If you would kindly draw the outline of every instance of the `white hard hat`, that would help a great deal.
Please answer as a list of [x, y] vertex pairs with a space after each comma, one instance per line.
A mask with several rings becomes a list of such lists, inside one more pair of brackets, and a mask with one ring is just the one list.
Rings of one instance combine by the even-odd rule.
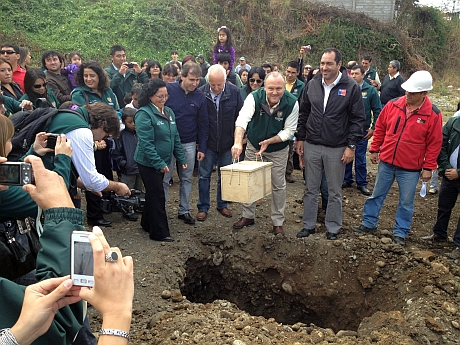
[[433, 89], [432, 84], [432, 76], [428, 71], [422, 70], [423, 71], [418, 71], [412, 74], [408, 80], [401, 85], [402, 88], [407, 91], [412, 93], [419, 92], [428, 91]]

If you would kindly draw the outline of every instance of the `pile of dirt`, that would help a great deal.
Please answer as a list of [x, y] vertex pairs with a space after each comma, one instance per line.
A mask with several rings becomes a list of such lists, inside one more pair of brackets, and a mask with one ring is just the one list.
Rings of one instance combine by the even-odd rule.
[[[172, 243], [160, 243], [150, 240], [137, 222], [124, 221], [118, 212], [105, 216], [113, 222], [113, 227], [104, 230], [110, 244], [121, 248], [123, 254], [133, 256], [135, 265], [135, 294], [133, 320], [131, 330], [133, 344], [366, 344], [459, 344], [460, 265], [446, 256], [454, 247], [452, 243], [434, 246], [419, 239], [430, 233], [436, 217], [437, 194], [421, 198], [417, 194], [413, 226], [405, 248], [392, 243], [391, 236], [398, 199], [396, 184], [387, 197], [376, 236], [353, 233], [350, 226], [359, 224], [365, 197], [355, 188], [345, 189], [343, 199], [344, 226], [337, 241], [326, 241], [324, 225], [319, 217], [318, 232], [305, 239], [298, 239], [294, 236], [302, 228], [301, 217], [304, 205], [299, 204], [305, 190], [300, 171], [294, 171], [296, 182], [288, 185], [285, 229], [286, 237], [273, 236], [270, 215], [270, 198], [265, 198], [256, 212], [256, 225], [237, 231], [232, 229], [232, 224], [240, 216], [241, 206], [235, 203], [230, 204], [234, 217], [228, 220], [212, 208], [206, 221], [190, 226], [177, 219], [178, 182], [171, 187], [168, 205], [171, 233], [176, 240]], [[98, 312], [90, 310], [92, 329], [99, 329], [101, 320]], [[369, 166], [369, 181], [372, 189], [376, 166]], [[197, 188], [193, 188], [192, 205], [197, 201]], [[458, 206], [454, 213], [451, 229], [458, 216]], [[213, 196], [216, 185], [212, 184]]]

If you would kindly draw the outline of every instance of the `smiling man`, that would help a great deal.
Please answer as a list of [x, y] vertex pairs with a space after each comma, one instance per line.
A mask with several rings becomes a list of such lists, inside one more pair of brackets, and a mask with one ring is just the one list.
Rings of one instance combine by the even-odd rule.
[[357, 144], [362, 139], [366, 117], [360, 88], [356, 82], [348, 76], [346, 70], [341, 73], [342, 59], [340, 51], [334, 48], [324, 50], [321, 58], [320, 71], [305, 87], [300, 101], [299, 118], [296, 135], [297, 141], [296, 148], [299, 155], [305, 158], [306, 191], [304, 197], [303, 229], [297, 234], [298, 238], [307, 237], [315, 232], [317, 217], [318, 194], [320, 186], [323, 168], [326, 175], [329, 197], [325, 221], [327, 239], [335, 241], [342, 226], [342, 184], [346, 165], [353, 160]]
[[48, 85], [53, 91], [61, 104], [67, 101], [71, 101], [71, 97], [72, 87], [66, 75], [61, 75], [61, 66], [63, 62], [63, 58], [59, 52], [54, 50], [47, 50], [42, 55], [42, 66], [46, 71], [46, 77]]
[[[286, 90], [284, 77], [278, 72], [271, 72], [266, 76], [264, 86], [248, 95], [245, 101], [235, 124], [234, 144], [232, 148], [232, 157], [237, 160], [242, 152], [244, 135], [247, 130], [248, 140], [244, 160], [255, 161], [257, 156], [263, 155], [263, 161], [274, 162], [271, 170], [272, 188], [272, 194], [271, 217], [273, 225], [272, 233], [284, 235], [283, 225], [285, 218], [284, 214], [286, 203], [286, 182], [285, 177], [286, 161], [289, 150], [289, 141], [294, 134], [298, 118], [298, 99]], [[241, 229], [246, 226], [254, 225], [256, 202], [249, 204], [243, 204], [242, 217], [233, 225], [233, 229]]]

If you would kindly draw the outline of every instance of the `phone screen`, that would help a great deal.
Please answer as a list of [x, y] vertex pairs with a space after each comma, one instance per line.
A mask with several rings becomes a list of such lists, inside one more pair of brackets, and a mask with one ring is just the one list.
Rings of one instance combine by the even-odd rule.
[[74, 231], [71, 236], [71, 278], [75, 286], [86, 286], [90, 287], [94, 286], [94, 264], [92, 247], [89, 241], [90, 232], [78, 231]]

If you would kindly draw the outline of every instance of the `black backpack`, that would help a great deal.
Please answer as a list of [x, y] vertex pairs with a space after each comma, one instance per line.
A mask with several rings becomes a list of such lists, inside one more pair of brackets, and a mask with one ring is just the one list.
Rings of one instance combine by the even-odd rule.
[[59, 110], [55, 108], [47, 107], [45, 108], [38, 108], [32, 111], [20, 111], [10, 116], [9, 118], [13, 123], [15, 129], [15, 133], [11, 141], [12, 143], [12, 150], [8, 156], [8, 161], [17, 161], [27, 153], [33, 143], [34, 143], [36, 134], [43, 131], [46, 131], [55, 115], [63, 112], [76, 114], [82, 118], [84, 118], [82, 114], [71, 110], [65, 109]]

